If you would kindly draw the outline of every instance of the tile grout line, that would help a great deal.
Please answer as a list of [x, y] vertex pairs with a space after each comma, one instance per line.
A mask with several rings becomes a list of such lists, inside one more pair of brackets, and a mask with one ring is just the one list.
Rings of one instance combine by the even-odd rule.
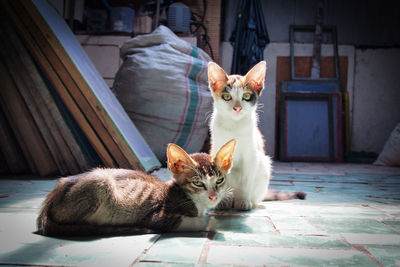
[[209, 251], [210, 251], [211, 243], [214, 238], [216, 234], [216, 232], [214, 231], [209, 231], [207, 234], [207, 239], [204, 244], [198, 260], [197, 264], [207, 264], [207, 260]]
[[388, 217], [387, 219], [390, 220], [396, 220], [396, 217], [389, 213], [389, 212], [382, 209], [378, 207], [372, 206], [368, 204], [364, 204], [366, 205], [363, 207], [367, 207], [373, 210], [374, 210], [378, 211], [382, 213]]
[[266, 217], [272, 226], [273, 230], [279, 235], [281, 235], [281, 232], [280, 231], [273, 222], [272, 218], [270, 216], [266, 216]]
[[21, 266], [38, 267], [77, 267], [77, 265], [51, 265], [35, 264], [31, 264], [19, 263], [21, 264], [15, 263], [0, 263], [0, 266]]
[[300, 249], [319, 250], [334, 251], [347, 250], [351, 250], [352, 248], [353, 247], [345, 248], [335, 248], [321, 247], [303, 246], [275, 245], [271, 245], [253, 244], [249, 244], [229, 243], [213, 243], [212, 246], [219, 247], [237, 247], [258, 248], [279, 248], [296, 249]]
[[391, 225], [386, 223], [385, 220], [388, 221], [388, 219], [383, 219], [379, 220], [379, 222], [391, 229], [397, 233], [400, 233], [400, 231]]
[[162, 235], [163, 234], [159, 234], [159, 235], [155, 241], [147, 248], [145, 248], [142, 252], [129, 266], [132, 267], [134, 266], [141, 261], [141, 260], [154, 245], [161, 239]]
[[[313, 227], [318, 231], [322, 231], [323, 232], [328, 233], [325, 229], [312, 221], [311, 218], [315, 218], [314, 217], [306, 216], [299, 216], [301, 217]], [[322, 216], [315, 216], [316, 219], [317, 218], [325, 218]]]
[[380, 266], [380, 267], [384, 267], [384, 265], [375, 257], [362, 245], [357, 244], [353, 244], [347, 241], [343, 235], [340, 235], [343, 242], [352, 248], [353, 248], [358, 251], [365, 255], [370, 259]]

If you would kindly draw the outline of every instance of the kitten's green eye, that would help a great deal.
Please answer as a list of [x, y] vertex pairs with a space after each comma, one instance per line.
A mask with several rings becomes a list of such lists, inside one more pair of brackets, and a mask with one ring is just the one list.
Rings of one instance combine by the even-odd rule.
[[225, 101], [228, 101], [232, 99], [231, 95], [228, 93], [224, 93], [223, 92], [222, 97]]
[[216, 184], [221, 184], [224, 180], [224, 178], [219, 178], [216, 182]]
[[198, 181], [194, 181], [192, 182], [194, 186], [195, 185], [197, 187], [203, 187], [204, 185], [202, 182]]
[[247, 92], [243, 94], [242, 98], [247, 101], [251, 99], [252, 95], [251, 93]]

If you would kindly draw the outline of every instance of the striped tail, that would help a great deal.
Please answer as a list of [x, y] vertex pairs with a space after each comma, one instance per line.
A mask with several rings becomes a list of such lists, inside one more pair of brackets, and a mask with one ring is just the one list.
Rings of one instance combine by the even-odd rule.
[[304, 200], [306, 197], [306, 193], [302, 191], [294, 192], [288, 192], [272, 190], [268, 190], [268, 191], [264, 197], [263, 201], [278, 201], [294, 199], [299, 199]]

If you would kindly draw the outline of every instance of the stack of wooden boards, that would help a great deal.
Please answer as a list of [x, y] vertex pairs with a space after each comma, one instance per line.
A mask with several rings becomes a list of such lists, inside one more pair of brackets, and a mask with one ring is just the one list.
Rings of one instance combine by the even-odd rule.
[[45, 0], [2, 0], [0, 4], [0, 77], [2, 81], [0, 88], [0, 162], [0, 171], [4, 173], [31, 173], [46, 176], [56, 174], [75, 174], [96, 166], [129, 168], [149, 171], [158, 168], [160, 164], [115, 97], [105, 83], [64, 21], [48, 4]]

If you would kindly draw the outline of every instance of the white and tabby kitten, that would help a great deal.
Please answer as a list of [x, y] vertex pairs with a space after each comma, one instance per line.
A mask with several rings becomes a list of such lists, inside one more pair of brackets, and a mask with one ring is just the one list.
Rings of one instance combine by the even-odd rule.
[[98, 168], [83, 174], [62, 178], [54, 190], [47, 196], [37, 221], [38, 233], [50, 236], [108, 235], [121, 235], [151, 232], [186, 231], [206, 230], [207, 222], [203, 217], [204, 210], [216, 207], [222, 199], [226, 199], [229, 191], [226, 181], [226, 176], [231, 167], [236, 141], [231, 139], [217, 151], [214, 157], [204, 153], [198, 153], [189, 155], [177, 145], [171, 144], [167, 147], [168, 167], [173, 177], [167, 183], [143, 172], [123, 169], [104, 169]]
[[214, 105], [212, 117], [210, 125], [212, 147], [211, 152], [215, 152], [217, 148], [229, 140], [233, 138], [237, 140], [237, 144], [234, 155], [232, 169], [227, 179], [228, 184], [233, 190], [234, 197], [230, 201], [222, 202], [219, 208], [224, 209], [234, 208], [241, 210], [248, 210], [253, 208], [260, 202], [264, 200], [280, 200], [296, 198], [304, 198], [301, 192], [292, 193], [272, 192], [268, 192], [268, 188], [272, 169], [270, 157], [265, 153], [263, 136], [258, 128], [257, 102], [264, 87], [264, 83], [266, 72], [266, 61], [261, 61], [252, 68], [245, 76], [237, 75], [227, 75], [225, 71], [215, 63], [210, 62], [208, 66], [208, 72], [209, 86], [213, 96], [214, 101]]

